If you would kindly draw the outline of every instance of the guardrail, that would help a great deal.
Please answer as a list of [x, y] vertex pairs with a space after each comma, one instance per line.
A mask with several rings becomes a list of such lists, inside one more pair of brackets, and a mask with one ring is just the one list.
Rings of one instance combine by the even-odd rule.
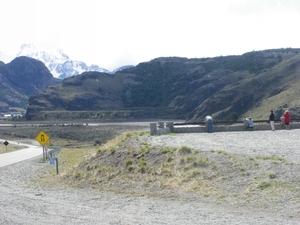
[[[214, 125], [229, 125], [244, 124], [244, 121], [233, 121], [235, 122], [229, 121], [213, 121]], [[174, 123], [173, 122], [174, 126], [178, 126], [193, 125], [201, 125], [205, 126], [206, 124], [206, 122], [202, 122], [188, 123], [180, 123], [176, 122], [178, 123]], [[253, 121], [255, 124], [264, 123], [269, 123], [269, 120], [253, 120]], [[300, 119], [291, 119], [290, 123], [296, 122], [300, 122]], [[280, 123], [283, 121], [279, 120], [274, 120], [275, 123]]]
[[47, 158], [51, 158], [50, 159], [58, 155], [61, 151], [61, 146], [48, 146], [47, 149], [48, 147], [47, 154]]
[[[164, 134], [172, 132], [173, 133], [192, 133], [196, 132], [199, 133], [203, 132], [207, 132], [206, 122], [189, 123], [165, 122], [161, 121], [156, 123], [150, 123], [150, 135], [160, 134]], [[246, 121], [234, 121], [236, 122], [228, 121], [214, 121], [213, 126], [213, 132], [217, 132], [240, 131], [245, 131], [249, 130]], [[255, 131], [260, 130], [270, 130], [271, 128], [268, 120], [254, 120], [254, 126], [251, 130]], [[294, 119], [290, 121], [291, 129], [300, 129], [300, 119]], [[285, 129], [284, 123], [280, 120], [274, 120], [275, 130]]]

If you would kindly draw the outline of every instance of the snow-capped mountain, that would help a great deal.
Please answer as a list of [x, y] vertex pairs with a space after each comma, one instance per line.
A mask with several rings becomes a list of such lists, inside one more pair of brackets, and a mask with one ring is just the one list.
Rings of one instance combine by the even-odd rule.
[[134, 67], [133, 65], [125, 65], [127, 66], [123, 66], [119, 67], [111, 72], [113, 73], [113, 74], [120, 71]]
[[23, 44], [21, 47], [19, 52], [16, 57], [21, 56], [25, 56], [33, 58], [43, 62], [52, 74], [55, 77], [63, 79], [67, 77], [74, 76], [86, 71], [96, 71], [100, 72], [111, 73], [110, 71], [100, 67], [96, 65], [87, 66], [86, 63], [80, 61], [72, 60], [60, 49], [55, 51], [47, 52], [40, 49], [31, 44]]

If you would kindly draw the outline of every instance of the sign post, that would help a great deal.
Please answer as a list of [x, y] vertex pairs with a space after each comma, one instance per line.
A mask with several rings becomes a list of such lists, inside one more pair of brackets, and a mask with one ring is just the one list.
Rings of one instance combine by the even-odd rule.
[[3, 143], [6, 147], [6, 153], [7, 151], [7, 146], [9, 143], [10, 142], [6, 141]]
[[47, 151], [48, 153], [48, 147], [46, 146], [44, 146], [44, 150], [46, 158], [47, 159], [49, 158], [47, 157], [48, 155]]
[[59, 173], [58, 168], [58, 159], [56, 156], [55, 158], [51, 158], [50, 161], [50, 165], [56, 165], [56, 173], [58, 174]]
[[46, 143], [47, 143], [50, 138], [44, 131], [40, 131], [40, 133], [36, 136], [36, 140], [43, 146], [43, 158], [45, 162], [45, 158], [44, 147]]

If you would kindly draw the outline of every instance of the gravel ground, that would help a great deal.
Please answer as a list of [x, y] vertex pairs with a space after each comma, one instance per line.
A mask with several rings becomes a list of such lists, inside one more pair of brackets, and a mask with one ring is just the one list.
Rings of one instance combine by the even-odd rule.
[[[299, 203], [287, 206], [287, 209], [281, 212], [231, 207], [225, 207], [221, 205], [199, 201], [191, 196], [185, 199], [169, 198], [156, 198], [143, 196], [141, 197], [98, 191], [90, 189], [75, 189], [61, 186], [54, 188], [43, 189], [29, 181], [41, 175], [42, 168], [49, 165], [45, 163], [41, 163], [35, 158], [20, 163], [0, 168], [0, 188], [1, 192], [0, 199], [1, 208], [0, 215], [0, 224], [129, 224], [245, 224], [300, 224]], [[152, 145], [187, 146], [204, 151], [213, 149], [237, 153], [242, 152], [251, 155], [277, 155], [295, 163], [299, 163], [300, 130], [279, 130], [274, 132], [270, 131], [235, 132], [211, 133], [203, 133], [151, 136], [147, 141]]]
[[247, 154], [250, 156], [258, 156], [256, 155], [266, 156], [275, 155], [284, 157], [291, 162], [300, 163], [300, 129], [296, 129], [292, 130], [262, 131], [227, 132], [203, 133], [178, 134], [173, 136], [169, 135], [153, 136], [148, 142], [154, 145], [166, 145], [174, 147], [182, 146], [186, 146], [204, 151], [217, 150], [223, 150], [228, 152], [240, 154], [240, 153]]

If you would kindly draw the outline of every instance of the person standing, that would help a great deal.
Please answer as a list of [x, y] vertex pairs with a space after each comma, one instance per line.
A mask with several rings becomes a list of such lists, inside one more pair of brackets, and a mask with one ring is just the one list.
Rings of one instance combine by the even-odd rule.
[[211, 116], [206, 116], [205, 118], [207, 127], [208, 133], [212, 133], [213, 131], [213, 120]]
[[288, 131], [290, 128], [290, 114], [288, 110], [285, 110], [284, 114], [283, 114], [285, 126]]
[[269, 121], [273, 132], [275, 129], [274, 120], [275, 116], [274, 115], [273, 110], [269, 111], [271, 112], [269, 117]]
[[253, 130], [254, 126], [254, 125], [253, 121], [251, 117], [247, 118], [246, 119], [247, 125], [247, 129], [251, 131]]

